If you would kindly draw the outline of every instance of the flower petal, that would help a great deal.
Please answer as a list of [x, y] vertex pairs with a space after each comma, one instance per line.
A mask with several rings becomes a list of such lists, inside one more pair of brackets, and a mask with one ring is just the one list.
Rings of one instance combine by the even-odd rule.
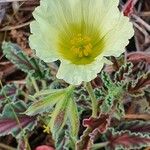
[[77, 16], [81, 16], [81, 15], [83, 16], [79, 18], [83, 19], [84, 17], [84, 21], [91, 24], [91, 26], [97, 26], [97, 29], [98, 27], [100, 31], [102, 36], [106, 34], [109, 30], [111, 30], [113, 26], [118, 18], [120, 14], [119, 9], [117, 8], [119, 4], [119, 0], [81, 0], [80, 3], [81, 6], [76, 6], [74, 13], [76, 14], [79, 10], [78, 8], [81, 8], [80, 13], [81, 14]]
[[[39, 7], [37, 7], [33, 14], [36, 20], [31, 25], [31, 32], [33, 33], [30, 37], [30, 44], [31, 48], [35, 49], [37, 56], [47, 62], [54, 61], [58, 59], [61, 60], [61, 64], [57, 74], [57, 78], [65, 80], [67, 83], [78, 85], [83, 81], [88, 82], [95, 78], [102, 68], [104, 63], [108, 63], [104, 58], [104, 56], [118, 56], [124, 52], [124, 48], [128, 43], [128, 39], [133, 36], [133, 30], [132, 25], [127, 18], [120, 13], [118, 8], [119, 0], [41, 0], [41, 3]], [[93, 35], [94, 32], [94, 40], [93, 47], [99, 52], [94, 55], [94, 59], [89, 63], [84, 65], [78, 64], [79, 65], [74, 64], [71, 60], [67, 59], [68, 57], [63, 58], [61, 52], [71, 53], [70, 48], [73, 47], [68, 47], [70, 40], [74, 35], [78, 34]], [[64, 51], [60, 50], [62, 44], [64, 47]], [[105, 43], [102, 46], [102, 41]]]
[[99, 15], [98, 13], [99, 19], [97, 18], [99, 20], [98, 24], [99, 22], [101, 34], [102, 36], [109, 32], [116, 23], [116, 19], [117, 21], [120, 15], [120, 12], [118, 8], [119, 2], [119, 0], [96, 0], [97, 2], [96, 6], [100, 8], [97, 8], [97, 10], [95, 8], [95, 11], [100, 10], [99, 11]]
[[[30, 26], [31, 26], [31, 32], [34, 34], [30, 35], [29, 40], [29, 44], [32, 49], [36, 50], [36, 55], [40, 58], [46, 62], [50, 62], [54, 61], [58, 59], [57, 55], [56, 51], [57, 52], [54, 46], [55, 45], [52, 41], [51, 36], [50, 38], [48, 31], [46, 35], [45, 33], [44, 30], [42, 33], [41, 26], [37, 23], [39, 22], [33, 21]], [[46, 36], [46, 39], [45, 37]]]
[[83, 81], [88, 82], [95, 78], [96, 78], [97, 74], [100, 72], [103, 67], [104, 63], [108, 63], [108, 60], [104, 58], [100, 58], [100, 56], [97, 60], [92, 63], [87, 65], [78, 65], [72, 64], [66, 61], [62, 60], [61, 63], [61, 64], [58, 71], [56, 76], [58, 77], [56, 78], [62, 79], [68, 83], [70, 84], [77, 85], [81, 84], [82, 82]]
[[[70, 15], [71, 13], [71, 8], [74, 7], [75, 3], [75, 0], [74, 2], [71, 0], [42, 0], [39, 7], [37, 7], [33, 13], [33, 15], [36, 20], [37, 21], [33, 21], [30, 26], [32, 35], [29, 38], [29, 43], [31, 48], [36, 50], [36, 55], [40, 58], [46, 62], [51, 62], [57, 60], [58, 60], [59, 56], [58, 49], [58, 43], [59, 37], [58, 35], [60, 30], [62, 31], [66, 30], [64, 29], [69, 20], [71, 20], [69, 13]], [[71, 5], [68, 5], [68, 1], [69, 3]]]
[[72, 11], [77, 3], [79, 3], [80, 0], [42, 0], [39, 7], [34, 11], [33, 15], [39, 23], [43, 17], [44, 22], [45, 21], [55, 28], [63, 30], [65, 25], [66, 26], [69, 23], [73, 21], [74, 15], [73, 17]]
[[105, 43], [106, 43], [102, 51], [104, 52], [100, 55], [107, 56], [115, 56], [117, 57], [124, 52], [125, 52], [125, 46], [127, 46], [129, 42], [129, 40], [134, 34], [133, 26], [132, 23], [129, 22], [129, 19], [122, 14], [118, 20], [118, 23], [117, 21], [115, 28], [114, 26], [113, 30], [109, 31], [109, 32], [104, 38]]

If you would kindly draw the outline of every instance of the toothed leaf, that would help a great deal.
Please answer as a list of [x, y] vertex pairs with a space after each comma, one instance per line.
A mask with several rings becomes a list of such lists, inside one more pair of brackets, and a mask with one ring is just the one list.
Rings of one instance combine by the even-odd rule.
[[[33, 116], [37, 114], [42, 114], [43, 112], [47, 112], [51, 110], [55, 104], [62, 100], [65, 96], [65, 91], [63, 90], [52, 90], [49, 95], [44, 97], [39, 100], [35, 101], [27, 110], [25, 113], [27, 114], [25, 115]], [[47, 94], [47, 91], [43, 92], [46, 94]]]
[[3, 42], [2, 47], [4, 55], [21, 70], [28, 74], [30, 74], [36, 78], [41, 79], [48, 78], [46, 77], [50, 76], [49, 69], [47, 65], [41, 60], [40, 59], [27, 56], [27, 54], [25, 54], [21, 48], [16, 44], [14, 44], [10, 42]]
[[35, 117], [31, 117], [21, 114], [22, 113], [27, 109], [26, 104], [22, 101], [16, 101], [18, 102], [6, 104], [2, 113], [0, 116], [0, 136], [2, 136], [6, 135], [11, 134], [16, 138], [20, 138], [23, 134], [23, 132], [32, 131], [36, 125], [36, 119]]
[[115, 129], [119, 131], [124, 130], [128, 130], [132, 132], [137, 132], [135, 133], [139, 132], [143, 134], [149, 134], [150, 136], [150, 121], [145, 121], [137, 120], [135, 121], [126, 121], [121, 123], [121, 124]]
[[134, 81], [130, 81], [127, 85], [127, 90], [129, 93], [130, 94], [135, 97], [142, 96], [144, 95], [144, 90], [150, 86], [150, 72], [147, 73], [142, 75], [138, 78], [138, 79]]
[[105, 135], [105, 139], [108, 143], [108, 144], [105, 148], [108, 150], [118, 150], [123, 149], [127, 150], [132, 149], [139, 149], [146, 146], [149, 146], [150, 142], [150, 136], [145, 134], [141, 134], [140, 132], [137, 133], [128, 131], [128, 130], [115, 131], [113, 128], [110, 128]]

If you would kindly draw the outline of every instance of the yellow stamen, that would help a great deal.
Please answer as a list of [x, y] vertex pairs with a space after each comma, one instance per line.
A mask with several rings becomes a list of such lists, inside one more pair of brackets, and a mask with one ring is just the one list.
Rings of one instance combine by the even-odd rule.
[[80, 58], [89, 56], [92, 52], [92, 46], [90, 37], [86, 36], [81, 35], [83, 34], [78, 34], [78, 35], [74, 37], [71, 41], [72, 48], [71, 49], [74, 54], [78, 57]]
[[46, 133], [50, 134], [50, 128], [48, 126], [44, 125], [43, 126], [44, 129], [43, 132]]
[[83, 56], [83, 52], [81, 50], [78, 54], [78, 55], [81, 59]]
[[79, 54], [80, 50], [79, 48], [73, 47], [72, 48], [73, 52], [77, 55]]
[[85, 56], [88, 56], [89, 54], [88, 50], [84, 49], [83, 52]]

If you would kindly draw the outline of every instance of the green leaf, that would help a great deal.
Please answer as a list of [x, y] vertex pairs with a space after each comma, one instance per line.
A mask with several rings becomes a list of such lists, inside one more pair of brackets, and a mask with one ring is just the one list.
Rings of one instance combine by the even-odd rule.
[[[123, 96], [123, 88], [120, 86], [118, 86], [114, 84], [114, 86], [112, 87], [108, 87], [108, 92], [106, 96], [105, 95], [104, 100], [101, 106], [101, 112], [104, 113], [111, 113], [112, 108], [115, 107], [116, 109], [116, 111], [120, 111], [120, 106], [122, 109], [123, 100], [122, 102], [123, 98], [122, 100]], [[118, 106], [119, 104], [119, 108]]]
[[16, 85], [14, 84], [8, 84], [4, 86], [3, 86], [0, 91], [0, 113], [3, 109], [4, 106], [6, 106], [4, 105], [8, 103], [8, 99], [9, 100], [12, 102], [16, 101], [18, 99], [19, 91], [20, 91]]
[[70, 104], [72, 100], [73, 89], [71, 85], [70, 87], [66, 88], [66, 91], [64, 93], [65, 96], [57, 103], [54, 110], [51, 115], [50, 126], [50, 128], [52, 132], [54, 137], [57, 137], [58, 134], [62, 129], [66, 123], [67, 119], [70, 118], [69, 115], [70, 112], [68, 111], [70, 108], [69, 109], [70, 105]]
[[31, 58], [25, 54], [21, 48], [16, 44], [14, 44], [10, 42], [3, 42], [2, 47], [4, 55], [21, 70], [28, 74], [30, 73], [33, 77], [41, 79], [48, 78], [46, 77], [50, 76], [49, 67], [41, 60], [37, 58], [33, 58], [33, 57]]
[[[44, 94], [48, 94], [47, 92], [49, 92], [49, 94], [49, 95], [44, 97], [39, 100], [34, 102], [27, 110], [25, 113], [26, 114], [30, 116], [36, 115], [38, 114], [42, 114], [43, 112], [47, 112], [51, 110], [56, 103], [61, 101], [65, 96], [65, 91], [64, 89], [60, 90], [59, 89], [57, 90], [53, 90], [52, 88], [52, 91], [48, 91], [46, 89], [45, 93], [44, 91], [42, 91], [44, 96]], [[40, 93], [39, 94], [40, 96]]]
[[16, 95], [17, 97], [19, 90], [18, 92], [18, 87], [14, 84], [8, 84], [4, 86], [3, 86], [0, 92], [0, 103], [6, 101], [8, 97], [10, 99], [12, 100], [10, 101], [15, 101], [16, 99]]
[[68, 107], [68, 113], [67, 111], [68, 115], [69, 124], [68, 124], [70, 127], [71, 132], [71, 136], [77, 138], [78, 133], [79, 129], [79, 123], [80, 125], [79, 119], [79, 115], [77, 105], [75, 101], [73, 100], [75, 99], [71, 99], [70, 102], [69, 106]]
[[[113, 82], [111, 78], [110, 79], [110, 75], [105, 72], [104, 73], [103, 71], [102, 76], [103, 83], [106, 88], [107, 89], [100, 88], [102, 89], [97, 90], [97, 93], [96, 93], [99, 97], [103, 99], [103, 102], [101, 106], [100, 107], [101, 113], [112, 113], [112, 109], [115, 109], [114, 114], [115, 117], [118, 118], [122, 117], [124, 115], [123, 98], [125, 89], [124, 84], [123, 84], [119, 82]], [[128, 68], [130, 66], [129, 64]], [[127, 70], [129, 69], [124, 69]]]
[[85, 87], [83, 86], [79, 86], [81, 87], [77, 87], [74, 92], [74, 98], [76, 101], [78, 105], [79, 109], [79, 113], [82, 114], [83, 111], [89, 111], [91, 109], [91, 105], [90, 96], [89, 98], [88, 93]]
[[114, 117], [118, 119], [119, 121], [124, 115], [125, 117], [125, 111], [123, 103], [117, 103], [116, 106], [116, 111], [114, 113]]
[[146, 146], [149, 146], [150, 142], [150, 121], [146, 121], [136, 120], [134, 121], [124, 121], [119, 124], [116, 128], [110, 128], [108, 129], [106, 134], [103, 135], [104, 139], [108, 142], [106, 149], [114, 150], [127, 149], [139, 149]]
[[70, 147], [69, 142], [70, 144], [70, 139], [69, 135], [68, 130], [63, 129], [63, 130], [60, 131], [59, 136], [57, 136], [57, 138], [55, 140], [55, 149], [58, 150], [68, 150]]
[[144, 91], [146, 89], [149, 87], [150, 87], [150, 72], [146, 72], [148, 73], [143, 74], [135, 80], [130, 80], [132, 81], [128, 82], [127, 87], [126, 87], [128, 92], [131, 96], [136, 97], [143, 96], [145, 94]]
[[137, 120], [133, 121], [124, 121], [119, 124], [116, 128], [117, 131], [125, 130], [129, 130], [129, 131], [137, 133], [138, 132], [140, 132], [142, 134], [146, 134], [150, 136], [150, 121], [146, 121]]
[[126, 150], [135, 149], [140, 149], [146, 146], [149, 146], [150, 144], [150, 136], [146, 134], [143, 134], [139, 132], [135, 133], [137, 132], [132, 132], [128, 130], [124, 130], [118, 131], [114, 130], [114, 128], [109, 128], [106, 134], [104, 135], [103, 135], [105, 139], [108, 143], [106, 147], [105, 146], [106, 150], [119, 150], [126, 149], [124, 150], [128, 149]]
[[133, 64], [130, 62], [127, 63], [121, 66], [117, 72], [116, 72], [114, 76], [115, 76], [114, 80], [116, 81], [114, 82], [121, 82], [121, 81], [126, 79], [126, 76], [130, 76], [129, 75], [132, 71]]
[[105, 92], [101, 89], [103, 88], [95, 88], [94, 91], [95, 95], [97, 99], [104, 99], [106, 95], [106, 93], [103, 93]]
[[112, 95], [107, 95], [103, 103], [104, 104], [102, 104], [100, 109], [102, 113], [109, 113], [113, 105], [115, 99], [114, 99]]
[[113, 83], [110, 77], [106, 72], [102, 72], [101, 75], [102, 80], [105, 87], [108, 88], [109, 88], [113, 86]]
[[63, 99], [57, 103], [57, 104], [51, 116], [50, 124], [50, 128], [52, 132], [54, 137], [57, 137], [60, 131], [61, 131], [65, 124], [67, 119], [67, 112], [69, 104], [69, 101], [72, 99], [68, 98], [65, 98]]
[[[42, 107], [43, 104], [40, 107], [40, 111], [44, 109], [45, 110], [49, 107], [53, 105], [53, 108], [49, 114], [50, 117], [45, 118], [46, 120], [44, 121], [47, 128], [51, 130], [53, 137], [54, 138], [56, 142], [55, 144], [57, 149], [59, 149], [61, 144], [62, 145], [64, 144], [61, 142], [57, 142], [59, 141], [63, 138], [68, 144], [69, 142], [69, 145], [74, 145], [77, 139], [79, 128], [79, 117], [77, 105], [74, 99], [72, 98], [74, 98], [73, 94], [74, 86], [68, 86], [70, 87], [60, 90], [56, 90], [55, 95], [52, 99], [52, 95], [53, 95], [49, 90], [47, 90], [44, 92], [42, 92], [35, 95], [37, 96], [42, 95], [46, 95], [50, 92], [50, 96], [49, 94], [48, 98], [49, 96], [51, 100], [50, 101], [48, 100], [46, 104], [44, 102], [44, 106]], [[35, 104], [38, 104], [38, 101], [37, 101], [27, 110], [26, 114], [29, 114], [30, 112], [34, 113], [38, 111], [34, 111], [35, 109]], [[63, 128], [68, 127], [69, 139], [64, 137], [64, 138], [62, 137], [62, 133], [63, 135], [66, 133], [61, 131], [67, 131]], [[43, 101], [45, 102], [45, 100], [42, 100], [42, 103]], [[34, 110], [32, 110], [33, 108], [34, 106]], [[56, 98], [57, 96], [59, 97], [57, 98]], [[54, 102], [53, 104], [51, 103]], [[59, 94], [59, 96], [57, 95]], [[60, 143], [60, 145], [58, 144]]]
[[23, 136], [23, 134], [27, 132], [28, 131], [32, 131], [36, 125], [37, 124], [36, 117], [30, 117], [23, 114], [21, 113], [25, 111], [27, 107], [25, 103], [22, 101], [16, 101], [18, 102], [6, 104], [2, 113], [0, 116], [0, 136], [2, 136], [6, 135], [11, 134], [16, 138], [18, 139]]
[[[61, 132], [65, 126], [66, 125], [68, 125], [69, 129], [70, 137], [72, 145], [74, 141], [75, 144], [77, 138], [79, 127], [79, 117], [78, 112], [77, 105], [73, 98], [73, 96], [74, 86], [69, 86], [68, 88], [62, 89], [57, 89], [45, 90], [35, 94], [34, 96], [35, 98], [40, 97], [44, 97], [40, 100], [36, 101], [29, 107], [25, 113], [26, 114], [30, 116], [38, 114], [42, 114], [44, 112], [48, 112], [50, 115], [43, 120], [45, 122], [46, 128], [51, 130], [53, 137], [57, 142], [58, 140], [59, 138], [62, 132]], [[57, 143], [58, 148], [59, 146], [59, 144]]]

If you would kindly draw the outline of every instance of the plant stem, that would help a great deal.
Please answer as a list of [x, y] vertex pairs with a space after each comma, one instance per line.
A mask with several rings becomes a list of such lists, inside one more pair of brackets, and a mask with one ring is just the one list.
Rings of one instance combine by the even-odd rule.
[[46, 89], [47, 85], [46, 86], [46, 81], [45, 80], [41, 80], [42, 85], [42, 89]]
[[144, 114], [127, 114], [123, 117], [126, 119], [137, 119], [150, 120], [150, 115]]
[[88, 82], [84, 85], [86, 85], [86, 88], [88, 92], [91, 99], [92, 105], [92, 117], [97, 117], [98, 109], [98, 105], [97, 100], [94, 93], [92, 86], [90, 82]]
[[17, 150], [17, 149], [9, 146], [2, 143], [0, 143], [0, 148], [7, 150]]
[[108, 145], [109, 142], [105, 142], [101, 143], [95, 144], [92, 146], [92, 150], [96, 150], [104, 147]]
[[35, 79], [32, 77], [30, 77], [32, 84], [34, 88], [37, 93], [39, 92], [39, 89]]
[[80, 139], [76, 144], [76, 149], [74, 150], [83, 150], [87, 149], [88, 146], [90, 142], [90, 133], [92, 133], [93, 129], [88, 127], [87, 126], [86, 130], [85, 130], [80, 138]]

